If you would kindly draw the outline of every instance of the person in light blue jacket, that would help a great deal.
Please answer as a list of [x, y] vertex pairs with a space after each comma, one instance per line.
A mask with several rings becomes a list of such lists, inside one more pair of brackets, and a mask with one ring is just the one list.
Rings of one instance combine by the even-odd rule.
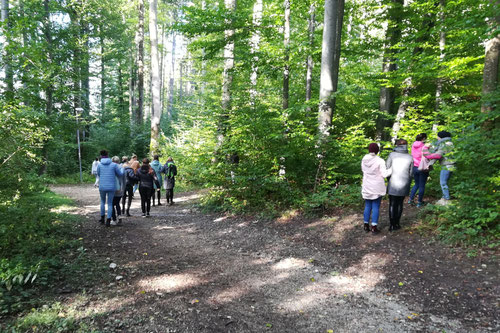
[[154, 182], [154, 190], [152, 196], [152, 205], [155, 206], [155, 196], [157, 196], [158, 206], [161, 206], [160, 198], [161, 196], [161, 188], [163, 184], [163, 180], [162, 178], [161, 171], [163, 168], [162, 164], [159, 161], [159, 155], [154, 155], [154, 159], [152, 163], [150, 164], [153, 169], [155, 172], [158, 182]]
[[100, 223], [104, 225], [105, 209], [105, 204], [107, 200], [108, 209], [107, 213], [106, 226], [109, 227], [111, 222], [113, 201], [114, 196], [116, 189], [117, 191], [116, 178], [114, 177], [119, 177], [123, 176], [123, 169], [117, 164], [112, 162], [108, 156], [108, 152], [105, 150], [101, 150], [101, 162], [98, 167], [97, 172], [100, 179], [99, 187], [100, 197], [100, 214], [101, 216]]

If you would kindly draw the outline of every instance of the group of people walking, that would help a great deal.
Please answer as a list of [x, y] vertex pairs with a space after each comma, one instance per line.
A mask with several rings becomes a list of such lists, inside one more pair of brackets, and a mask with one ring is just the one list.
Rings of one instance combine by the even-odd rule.
[[[409, 195], [408, 204], [415, 205], [414, 200], [418, 192], [416, 207], [424, 206], [424, 196], [426, 183], [433, 164], [439, 160], [441, 165], [440, 182], [443, 197], [435, 204], [440, 205], [448, 205], [450, 197], [448, 181], [455, 168], [455, 162], [453, 158], [453, 145], [450, 132], [442, 131], [437, 134], [439, 140], [433, 145], [426, 143], [427, 135], [423, 133], [417, 135], [411, 149], [411, 156], [408, 152], [407, 141], [403, 139], [396, 140], [394, 150], [390, 153], [386, 162], [378, 156], [380, 149], [378, 143], [371, 143], [368, 147], [369, 153], [363, 157], [361, 164], [363, 174], [362, 189], [362, 196], [365, 201], [364, 216], [364, 228], [366, 232], [378, 233], [379, 210], [382, 198], [387, 194], [389, 195], [389, 231], [394, 231], [401, 228], [400, 223], [405, 197]], [[415, 185], [410, 189], [412, 177]], [[386, 187], [384, 178], [389, 179]]]
[[[130, 211], [131, 204], [135, 191], [139, 189], [141, 201], [141, 209], [143, 217], [150, 217], [151, 199], [154, 207], [156, 200], [159, 207], [163, 204], [160, 203], [162, 186], [166, 191], [166, 198], [167, 204], [173, 205], [173, 198], [177, 168], [171, 156], [163, 166], [160, 162], [158, 155], [155, 155], [152, 162], [147, 158], [143, 158], [141, 166], [135, 154], [130, 160], [127, 156], [123, 156], [121, 160], [117, 155], [110, 159], [106, 150], [100, 152], [101, 158], [93, 162], [92, 172], [96, 177], [96, 181], [95, 186], [99, 186], [100, 198], [100, 223], [108, 226], [121, 224], [123, 212], [127, 216], [131, 216]], [[107, 217], [105, 208], [107, 202]]]

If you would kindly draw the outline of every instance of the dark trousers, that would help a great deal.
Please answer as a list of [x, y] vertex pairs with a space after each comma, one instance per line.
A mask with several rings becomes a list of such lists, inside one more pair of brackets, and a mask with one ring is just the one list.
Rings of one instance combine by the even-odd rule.
[[159, 205], [160, 203], [161, 191], [158, 189], [157, 189], [153, 190], [152, 198], [153, 204], [154, 205], [155, 203], [155, 197], [157, 197], [157, 201]]
[[151, 198], [153, 189], [149, 187], [139, 187], [139, 189], [141, 200], [141, 209], [143, 214], [148, 213], [149, 215], [151, 204]]
[[114, 196], [112, 206], [113, 206], [112, 217], [113, 221], [116, 221], [117, 216], [120, 216], [122, 211], [121, 212], [120, 202], [122, 198], [122, 196]]
[[[122, 197], [122, 210], [127, 212], [127, 213], [129, 212], [132, 200], [133, 192], [133, 185], [126, 185], [124, 194]], [[127, 206], [125, 209], [125, 204], [127, 200], [126, 200], [128, 198]]]
[[390, 224], [393, 225], [399, 225], [403, 210], [403, 204], [405, 196], [397, 196], [389, 195], [389, 210]]
[[166, 192], [166, 200], [168, 204], [170, 202], [173, 203], [173, 196], [174, 192], [173, 188], [171, 189], [167, 189]]

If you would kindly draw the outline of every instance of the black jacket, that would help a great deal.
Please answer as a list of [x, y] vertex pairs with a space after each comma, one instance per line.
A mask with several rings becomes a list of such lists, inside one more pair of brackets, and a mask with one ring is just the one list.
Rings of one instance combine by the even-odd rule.
[[137, 173], [140, 183], [140, 187], [154, 188], [153, 187], [153, 183], [155, 179], [154, 173], [149, 173], [150, 167], [149, 169], [149, 165], [147, 166], [141, 166]]
[[139, 180], [138, 176], [134, 173], [134, 170], [130, 167], [125, 167], [124, 171], [125, 175], [125, 185], [128, 186], [132, 186], [136, 184]]

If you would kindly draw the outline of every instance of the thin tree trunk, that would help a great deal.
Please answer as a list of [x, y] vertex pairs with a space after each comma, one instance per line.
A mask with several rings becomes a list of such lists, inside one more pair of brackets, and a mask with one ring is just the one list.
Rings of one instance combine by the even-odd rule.
[[[53, 61], [52, 46], [52, 31], [50, 21], [50, 9], [49, 4], [50, 0], [44, 0], [44, 17], [43, 30], [45, 41], [47, 45], [47, 62], [51, 65]], [[48, 119], [50, 119], [52, 113], [53, 107], [53, 96], [52, 75], [51, 75], [45, 89], [45, 96], [46, 100], [45, 109], [45, 113]], [[39, 171], [40, 175], [46, 174], [47, 170], [48, 153], [48, 145], [46, 141], [42, 149], [42, 154], [44, 162], [41, 167]]]
[[185, 63], [184, 60], [181, 60], [179, 67], [179, 81], [178, 100], [178, 105], [180, 105], [182, 104], [184, 89], [184, 84], [183, 80], [184, 76]]
[[[442, 68], [442, 64], [444, 60], [445, 54], [446, 39], [445, 24], [445, 12], [446, 0], [440, 0], [440, 10], [439, 14], [440, 28], [440, 38], [439, 43], [440, 55], [439, 60], [440, 68]], [[442, 93], [444, 80], [438, 72], [438, 74], [436, 85], [435, 105], [435, 109], [436, 113], [441, 109], [442, 101]]]
[[144, 0], [139, 0], [139, 24], [137, 38], [138, 55], [137, 70], [138, 78], [137, 87], [138, 93], [137, 106], [134, 119], [137, 125], [142, 125], [143, 121], [144, 113], [144, 10]]
[[161, 28], [161, 36], [160, 63], [160, 92], [161, 110], [161, 114], [163, 114], [165, 101], [165, 86], [164, 88], [165, 72], [164, 68], [165, 62], [165, 53], [166, 53], [165, 49], [166, 49], [164, 44], [165, 38], [165, 25], [163, 24]]
[[[135, 48], [131, 53], [130, 67], [129, 90], [129, 113], [131, 129], [132, 129], [135, 123], [135, 117], [134, 113], [137, 108], [136, 103], [136, 98], [135, 93], [137, 81], [136, 83], [135, 59], [136, 52]], [[131, 133], [132, 135], [132, 130]]]
[[[217, 133], [216, 156], [217, 156], [224, 142], [228, 124], [227, 123], [231, 106], [231, 88], [233, 79], [234, 57], [234, 42], [232, 39], [235, 32], [234, 29], [227, 29], [225, 32], [225, 37], [226, 43], [224, 49], [224, 63], [222, 89], [221, 104], [222, 112], [218, 124]], [[233, 12], [236, 10], [236, 0], [225, 0], [225, 8]], [[231, 25], [231, 20], [226, 20], [226, 25]]]
[[[498, 89], [498, 84], [500, 80], [499, 64], [500, 48], [500, 34], [497, 34], [486, 43], [485, 48], [485, 57], [483, 74], [482, 95], [483, 100], [481, 107], [481, 112], [488, 113], [496, 109], [497, 101], [492, 100], [490, 96]], [[497, 16], [492, 19], [492, 28], [500, 26], [500, 0], [490, 0], [492, 6]]]
[[341, 48], [341, 34], [344, 10], [344, 0], [325, 0], [325, 6], [324, 25], [322, 49], [321, 71], [320, 84], [320, 100], [318, 120], [318, 125], [320, 141], [322, 141], [329, 137], [333, 114], [335, 107], [335, 94], [337, 90], [339, 70], [339, 64]]
[[101, 70], [101, 80], [100, 95], [100, 101], [101, 115], [102, 119], [106, 119], [105, 114], [105, 105], [106, 101], [105, 88], [106, 77], [104, 76], [106, 75], [105, 70], [105, 53], [104, 38], [104, 34], [101, 27], [100, 45], [101, 53], [101, 65], [100, 63]]
[[123, 82], [122, 67], [121, 63], [119, 60], [117, 69], [118, 73], [118, 101], [120, 113], [120, 117], [122, 120], [122, 117], [125, 113], [126, 112], [124, 96]]
[[14, 97], [14, 82], [12, 66], [12, 55], [9, 50], [10, 38], [11, 29], [12, 25], [9, 19], [9, 0], [2, 0], [1, 5], [1, 12], [0, 19], [4, 26], [3, 32], [4, 38], [4, 48], [3, 57], [5, 80], [6, 85], [5, 92], [5, 96], [7, 100], [12, 100]]
[[[175, 68], [175, 64], [176, 58], [175, 60], [176, 52], [176, 35], [174, 31], [172, 34], [172, 43], [171, 52], [172, 56], [171, 61], [171, 66], [169, 82], [169, 102], [167, 110], [169, 119], [172, 119], [173, 115], [174, 95], [174, 88]], [[173, 12], [173, 17], [174, 21], [177, 20], [177, 11], [175, 8]]]
[[[28, 84], [30, 67], [26, 66], [22, 72], [21, 80], [23, 85], [23, 101], [24, 105], [29, 105], [30, 101], [28, 97]], [[22, 30], [22, 42], [24, 50], [27, 50], [29, 42], [28, 41], [27, 27], [23, 25]], [[26, 16], [24, 6], [24, 0], [19, 1], [21, 20], [24, 21]], [[23, 51], [23, 58], [27, 57], [26, 51]]]
[[403, 19], [402, 15], [402, 11], [404, 4], [404, 0], [391, 0], [390, 6], [388, 10], [388, 25], [386, 33], [384, 53], [382, 69], [384, 82], [380, 88], [379, 107], [380, 114], [377, 118], [376, 123], [376, 140], [386, 140], [390, 137], [385, 129], [390, 126], [390, 122], [387, 118], [388, 115], [393, 115], [396, 113], [395, 106], [395, 100], [396, 90], [390, 82], [390, 77], [392, 72], [396, 71], [397, 67], [396, 62], [396, 56], [397, 52], [396, 47], [401, 38], [401, 23]]
[[289, 78], [290, 74], [289, 59], [290, 30], [290, 0], [284, 0], [284, 60], [283, 83], [283, 97], [282, 106], [283, 110], [288, 109], [289, 105]]
[[149, 0], [149, 30], [151, 49], [151, 88], [152, 99], [151, 112], [151, 132], [150, 151], [152, 155], [158, 153], [159, 145], [160, 120], [161, 118], [161, 105], [160, 94], [161, 90], [159, 58], [158, 49], [157, 22], [157, 0]]
[[257, 54], [259, 51], [260, 37], [260, 28], [262, 21], [262, 16], [263, 4], [262, 0], [256, 0], [254, 4], [253, 11], [253, 15], [252, 22], [254, 27], [254, 31], [251, 38], [251, 52], [253, 56], [252, 59], [252, 73], [250, 78], [251, 84], [250, 96], [252, 105], [255, 106], [255, 102], [257, 97], [257, 90], [258, 68], [258, 64], [259, 58]]
[[[307, 58], [306, 87], [306, 93], [305, 100], [307, 104], [310, 101], [312, 96], [312, 78], [314, 66], [314, 62], [312, 54], [310, 53]], [[308, 25], [309, 40], [310, 52], [312, 52], [314, 45], [314, 41], [315, 23], [316, 25], [315, 19], [316, 7], [314, 1], [310, 6], [309, 12]], [[311, 107], [307, 105], [307, 114], [309, 115], [311, 112]]]
[[[81, 108], [83, 109], [82, 114], [82, 119], [89, 119], [90, 113], [90, 66], [89, 61], [90, 57], [89, 50], [89, 41], [87, 36], [89, 32], [89, 23], [85, 21], [81, 23], [81, 38], [85, 38], [83, 54], [82, 53], [81, 74]], [[88, 127], [84, 125], [82, 132], [82, 140], [85, 141], [89, 131]]]

